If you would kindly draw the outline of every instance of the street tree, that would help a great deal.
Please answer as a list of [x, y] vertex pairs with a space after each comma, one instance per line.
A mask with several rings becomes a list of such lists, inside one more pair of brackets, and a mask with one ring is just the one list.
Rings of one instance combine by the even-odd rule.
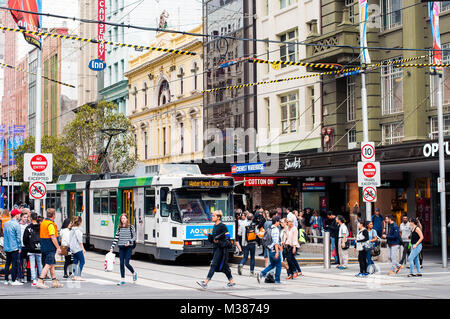
[[64, 127], [64, 131], [66, 142], [72, 149], [76, 151], [76, 156], [81, 172], [85, 174], [94, 172], [101, 173], [109, 171], [120, 172], [127, 172], [131, 170], [136, 166], [137, 160], [134, 154], [129, 150], [134, 149], [135, 143], [133, 136], [131, 121], [123, 114], [118, 112], [116, 104], [102, 100], [94, 105], [83, 105], [77, 111], [74, 120], [69, 123]]

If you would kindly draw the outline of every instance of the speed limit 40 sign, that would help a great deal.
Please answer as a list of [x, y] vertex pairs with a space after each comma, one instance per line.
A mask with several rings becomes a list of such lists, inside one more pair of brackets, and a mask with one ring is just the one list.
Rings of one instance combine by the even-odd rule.
[[375, 161], [375, 146], [374, 142], [362, 142], [361, 145], [361, 161], [366, 162], [371, 162]]

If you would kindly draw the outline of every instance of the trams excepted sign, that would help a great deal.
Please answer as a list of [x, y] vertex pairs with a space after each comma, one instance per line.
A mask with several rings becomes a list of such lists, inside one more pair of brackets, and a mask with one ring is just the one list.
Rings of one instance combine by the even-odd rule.
[[29, 190], [30, 197], [34, 199], [42, 199], [46, 197], [47, 189], [46, 184], [42, 182], [35, 182], [30, 185]]
[[375, 161], [375, 146], [373, 142], [363, 142], [361, 145], [361, 160], [364, 162], [371, 162]]
[[358, 162], [358, 186], [361, 187], [365, 187], [370, 186], [374, 187], [379, 186], [381, 185], [380, 170], [380, 163], [378, 162]]
[[377, 192], [375, 187], [372, 187], [368, 186], [370, 187], [365, 187], [363, 190], [363, 201], [366, 202], [376, 202], [377, 196]]
[[46, 154], [24, 153], [24, 181], [31, 182], [38, 182], [36, 181], [45, 182], [51, 182], [53, 178], [52, 173], [53, 154]]

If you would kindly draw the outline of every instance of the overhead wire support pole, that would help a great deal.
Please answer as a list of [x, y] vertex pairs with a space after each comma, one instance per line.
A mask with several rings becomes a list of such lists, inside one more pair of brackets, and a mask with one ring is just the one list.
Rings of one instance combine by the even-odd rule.
[[[41, 49], [37, 49], [37, 57], [36, 92], [36, 117], [35, 140], [35, 153], [40, 154], [41, 152], [41, 112], [42, 112], [41, 108], [41, 104], [42, 74], [42, 54]], [[40, 207], [40, 200], [35, 198], [34, 205], [35, 213], [41, 216]]]

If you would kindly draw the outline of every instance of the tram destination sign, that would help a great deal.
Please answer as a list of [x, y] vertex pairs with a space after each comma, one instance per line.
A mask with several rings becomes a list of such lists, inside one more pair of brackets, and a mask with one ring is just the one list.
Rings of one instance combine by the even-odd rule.
[[182, 183], [183, 187], [192, 188], [228, 188], [233, 187], [233, 179], [207, 179], [201, 178], [203, 179], [195, 178], [183, 178], [183, 182]]

